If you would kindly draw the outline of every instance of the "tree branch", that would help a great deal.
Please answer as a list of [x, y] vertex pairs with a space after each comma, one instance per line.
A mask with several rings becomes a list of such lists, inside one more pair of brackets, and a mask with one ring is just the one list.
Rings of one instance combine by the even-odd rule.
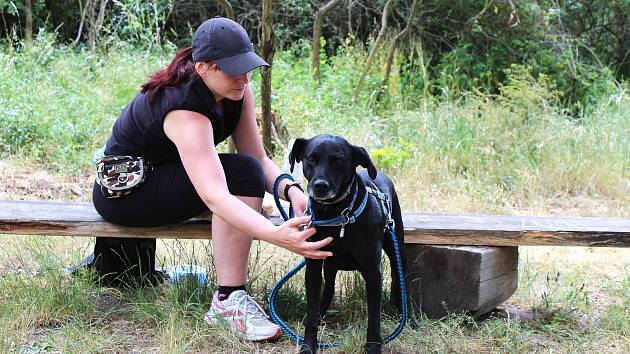
[[359, 77], [359, 80], [355, 89], [353, 97], [353, 102], [355, 102], [360, 92], [366, 75], [369, 70], [371, 64], [374, 59], [382, 41], [387, 27], [387, 19], [393, 0], [388, 0], [384, 7], [383, 14], [381, 20], [381, 27], [379, 32], [364, 66], [364, 67]]
[[387, 57], [386, 61], [385, 72], [383, 82], [383, 86], [386, 86], [389, 80], [391, 69], [392, 64], [394, 55], [400, 42], [411, 30], [411, 25], [416, 13], [417, 7], [417, 0], [413, 0], [411, 7], [410, 13], [405, 28], [401, 32], [396, 35], [390, 48]]
[[316, 13], [314, 22], [313, 26], [312, 45], [312, 62], [313, 79], [319, 83], [320, 81], [320, 60], [319, 62], [320, 46], [321, 29], [323, 20], [328, 12], [341, 3], [341, 0], [331, 0], [319, 9]]

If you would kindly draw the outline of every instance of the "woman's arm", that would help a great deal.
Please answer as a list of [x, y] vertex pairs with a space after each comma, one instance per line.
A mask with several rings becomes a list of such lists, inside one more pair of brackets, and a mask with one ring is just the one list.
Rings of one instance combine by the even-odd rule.
[[[256, 121], [254, 98], [253, 92], [249, 84], [245, 91], [239, 122], [233, 134], [234, 143], [236, 148], [239, 153], [250, 155], [258, 160], [264, 172], [266, 184], [266, 190], [270, 193], [272, 193], [273, 184], [277, 176], [281, 174], [281, 170], [277, 166], [267, 155], [264, 149]], [[288, 192], [292, 205], [295, 210], [297, 215], [303, 215], [306, 208], [307, 199], [303, 192], [297, 188], [290, 188]], [[290, 181], [286, 179], [280, 182], [278, 190], [281, 198], [285, 199], [284, 192], [284, 188]]]
[[214, 146], [212, 127], [208, 119], [199, 113], [181, 110], [168, 112], [164, 124], [164, 130], [168, 138], [176, 145], [184, 167], [195, 189], [201, 198], [211, 211], [238, 229], [257, 238], [279, 246], [309, 258], [325, 258], [332, 253], [318, 250], [333, 239], [327, 239], [317, 242], [307, 242], [306, 239], [315, 233], [314, 228], [298, 231], [298, 226], [309, 221], [309, 217], [301, 217], [292, 219], [279, 226], [274, 226], [270, 221], [229, 193], [222, 166], [217, 152]]

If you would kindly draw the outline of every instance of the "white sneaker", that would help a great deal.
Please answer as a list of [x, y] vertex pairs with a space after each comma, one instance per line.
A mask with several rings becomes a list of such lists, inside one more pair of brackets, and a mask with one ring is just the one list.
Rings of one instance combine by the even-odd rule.
[[281, 328], [269, 320], [266, 314], [259, 304], [243, 290], [238, 290], [231, 293], [229, 297], [221, 302], [218, 298], [218, 292], [215, 292], [209, 311], [204, 316], [204, 320], [211, 325], [216, 325], [222, 321], [226, 321], [232, 330], [246, 340], [251, 341], [263, 341], [277, 339], [281, 334]]

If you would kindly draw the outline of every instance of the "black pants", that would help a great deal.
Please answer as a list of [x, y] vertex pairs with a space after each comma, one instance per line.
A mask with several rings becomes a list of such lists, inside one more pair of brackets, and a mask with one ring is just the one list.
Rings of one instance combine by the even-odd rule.
[[[103, 196], [97, 183], [93, 188], [93, 203], [98, 213], [107, 221], [126, 226], [158, 226], [184, 221], [200, 214], [208, 209], [195, 190], [181, 162], [181, 161], [157, 165], [153, 170], [148, 172], [145, 180], [139, 188], [129, 195], [114, 199], [108, 199]], [[154, 273], [156, 239], [97, 238], [93, 256], [89, 262], [106, 282], [113, 283], [120, 281], [141, 280]], [[232, 195], [263, 198], [265, 190], [265, 181], [262, 169], [258, 161], [248, 155], [232, 154], [219, 154], [226, 178], [228, 189]], [[148, 277], [153, 282], [154, 278]]]

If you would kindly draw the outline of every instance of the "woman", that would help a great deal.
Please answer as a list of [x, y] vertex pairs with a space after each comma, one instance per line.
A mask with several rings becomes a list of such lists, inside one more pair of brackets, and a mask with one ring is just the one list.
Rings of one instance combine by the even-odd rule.
[[[94, 185], [93, 200], [96, 210], [108, 221], [129, 226], [155, 226], [183, 221], [208, 210], [212, 211], [212, 247], [219, 290], [214, 294], [210, 310], [203, 318], [212, 325], [223, 318], [247, 340], [268, 340], [280, 336], [280, 329], [268, 320], [262, 309], [245, 291], [248, 257], [253, 236], [309, 258], [325, 258], [331, 254], [318, 249], [331, 242], [332, 238], [312, 243], [305, 240], [316, 232], [313, 228], [299, 231], [298, 226], [309, 222], [309, 217], [299, 216], [277, 227], [260, 214], [264, 192], [272, 189], [275, 180], [281, 173], [278, 167], [266, 156], [256, 124], [253, 92], [249, 84], [252, 70], [268, 64], [254, 53], [252, 44], [245, 30], [234, 21], [218, 17], [206, 21], [195, 32], [191, 48], [182, 49], [167, 67], [153, 74], [115, 123], [105, 149], [106, 156], [130, 155], [142, 157], [152, 165], [139, 189], [119, 198], [106, 198], [98, 184]], [[308, 200], [299, 187], [283, 179], [280, 185], [281, 197], [290, 201], [298, 215], [303, 215]], [[233, 137], [238, 154], [219, 154], [214, 147], [229, 136]], [[108, 253], [96, 251], [110, 249], [103, 239], [98, 239], [95, 252], [100, 258], [94, 263], [102, 274], [106, 272], [97, 265], [107, 263]], [[154, 251], [155, 239], [152, 244], [136, 247], [136, 253], [142, 253], [145, 248]]]

